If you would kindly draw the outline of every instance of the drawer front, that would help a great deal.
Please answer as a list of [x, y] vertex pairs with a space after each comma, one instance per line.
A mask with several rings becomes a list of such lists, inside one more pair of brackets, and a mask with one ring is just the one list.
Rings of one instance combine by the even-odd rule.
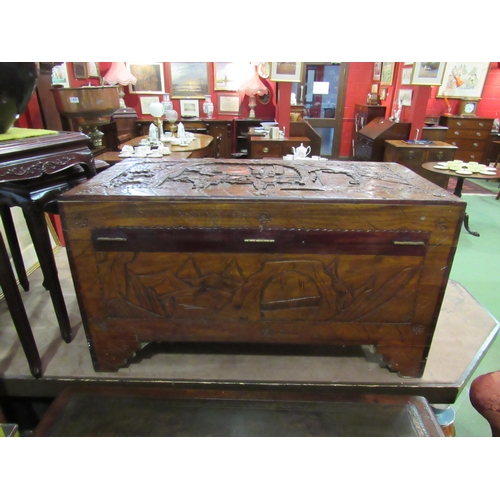
[[452, 139], [451, 140], [460, 138], [463, 139], [472, 139], [487, 140], [490, 134], [490, 130], [478, 129], [456, 129], [448, 133], [448, 139]]
[[486, 145], [486, 141], [482, 140], [466, 139], [457, 139], [449, 142], [449, 143], [457, 147], [461, 150], [483, 151]]
[[481, 150], [477, 151], [473, 150], [459, 150], [456, 155], [455, 158], [459, 160], [462, 160], [467, 162], [471, 161], [482, 162], [484, 154]]
[[266, 142], [256, 143], [252, 144], [252, 150], [251, 157], [254, 159], [260, 159], [274, 157], [281, 157], [281, 145], [277, 142], [270, 142]]
[[399, 150], [398, 160], [403, 162], [408, 161], [422, 162], [426, 150], [420, 148], [412, 149], [403, 148]]
[[492, 119], [468, 119], [452, 118], [447, 122], [447, 126], [451, 129], [474, 129], [490, 131], [492, 126]]
[[432, 162], [437, 161], [445, 161], [454, 160], [457, 149], [429, 149], [428, 152], [426, 161]]

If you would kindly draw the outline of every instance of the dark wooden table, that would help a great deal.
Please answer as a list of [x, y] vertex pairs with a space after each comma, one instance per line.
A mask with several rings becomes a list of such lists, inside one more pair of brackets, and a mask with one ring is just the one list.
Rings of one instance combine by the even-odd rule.
[[[71, 342], [71, 327], [59, 280], [45, 217], [45, 212], [57, 213], [57, 199], [60, 194], [94, 176], [96, 172], [95, 164], [91, 151], [88, 146], [90, 140], [88, 136], [75, 132], [59, 132], [53, 134], [0, 142], [0, 209], [6, 236], [20, 283], [26, 291], [29, 286], [14, 225], [10, 211], [11, 207], [21, 207], [43, 272], [44, 286], [49, 291], [60, 328], [62, 338], [67, 342]], [[6, 296], [11, 296], [15, 302], [14, 308], [19, 306], [17, 285], [8, 277], [1, 282]], [[19, 336], [23, 339], [23, 346], [32, 343], [32, 336], [24, 320], [20, 317], [15, 321]], [[36, 346], [31, 345], [28, 360], [33, 374], [39, 377], [41, 370], [35, 355]], [[10, 262], [2, 263], [5, 277]], [[4, 259], [6, 254], [2, 248], [0, 258]]]
[[[465, 179], [481, 179], [485, 180], [500, 179], [500, 169], [497, 167], [495, 175], [486, 175], [478, 173], [470, 174], [460, 174], [453, 170], [447, 169], [436, 169], [435, 167], [439, 162], [428, 162], [421, 165], [425, 170], [434, 172], [434, 173], [449, 177], [455, 177], [457, 181], [454, 193], [457, 196], [461, 198], [463, 186]], [[464, 222], [464, 226], [467, 231], [474, 236], [479, 237], [479, 233], [471, 230], [469, 226], [469, 217], [466, 212]]]
[[178, 389], [122, 386], [105, 388], [101, 387], [77, 386], [66, 389], [54, 402], [32, 435], [36, 437], [104, 437], [108, 436], [133, 437], [303, 437], [443, 437], [442, 432], [425, 398], [414, 396], [364, 395], [335, 395], [324, 393], [261, 391], [193, 389]]

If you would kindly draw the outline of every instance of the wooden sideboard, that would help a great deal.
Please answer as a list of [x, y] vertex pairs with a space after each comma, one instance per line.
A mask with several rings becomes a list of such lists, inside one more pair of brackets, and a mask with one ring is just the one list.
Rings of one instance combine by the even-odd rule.
[[481, 163], [485, 160], [485, 154], [491, 132], [493, 125], [493, 119], [476, 117], [440, 116], [440, 125], [448, 127], [446, 138], [446, 142], [458, 147], [455, 158], [466, 162], [473, 161]]
[[422, 164], [428, 162], [436, 162], [454, 160], [458, 147], [439, 141], [434, 141], [430, 144], [412, 144], [411, 141], [393, 140], [388, 140], [385, 145], [384, 156], [384, 161], [399, 163], [409, 168], [416, 173], [445, 189], [447, 188], [449, 178], [427, 170], [422, 168]]
[[309, 138], [304, 136], [294, 137], [289, 137], [282, 139], [270, 139], [266, 137], [256, 136], [252, 136], [250, 139], [250, 159], [277, 158], [281, 158], [286, 155], [293, 154], [293, 149], [301, 146], [302, 145], [307, 148], [310, 144]]

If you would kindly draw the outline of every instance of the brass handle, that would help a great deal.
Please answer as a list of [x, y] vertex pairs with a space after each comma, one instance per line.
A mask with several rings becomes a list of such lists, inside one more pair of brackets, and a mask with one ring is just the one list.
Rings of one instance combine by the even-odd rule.
[[479, 126], [482, 127], [484, 126], [484, 123], [483, 122], [479, 122]]
[[461, 122], [457, 122], [457, 126], [461, 126], [463, 124]]
[[127, 240], [127, 238], [121, 237], [99, 237], [98, 236], [97, 241], [103, 241], [120, 242], [126, 242]]
[[439, 151], [436, 156], [437, 156], [438, 159], [442, 159], [444, 155], [445, 154], [441, 151]]
[[264, 149], [263, 147], [263, 153], [268, 153], [269, 152], [269, 148], [265, 147]]
[[421, 241], [394, 241], [393, 243], [396, 245], [425, 245], [425, 242]]
[[412, 150], [410, 150], [408, 155], [409, 159], [412, 159], [414, 155], [414, 151]]
[[458, 135], [457, 136], [460, 134], [458, 133], [460, 132], [456, 131], [455, 130], [454, 135]]

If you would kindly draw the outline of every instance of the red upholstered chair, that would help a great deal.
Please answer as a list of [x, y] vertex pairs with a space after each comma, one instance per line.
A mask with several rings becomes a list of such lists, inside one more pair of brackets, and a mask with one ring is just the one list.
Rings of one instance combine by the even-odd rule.
[[495, 371], [477, 377], [473, 381], [470, 387], [470, 391], [469, 395], [472, 406], [487, 420], [491, 428], [493, 437], [500, 437], [500, 371]]

